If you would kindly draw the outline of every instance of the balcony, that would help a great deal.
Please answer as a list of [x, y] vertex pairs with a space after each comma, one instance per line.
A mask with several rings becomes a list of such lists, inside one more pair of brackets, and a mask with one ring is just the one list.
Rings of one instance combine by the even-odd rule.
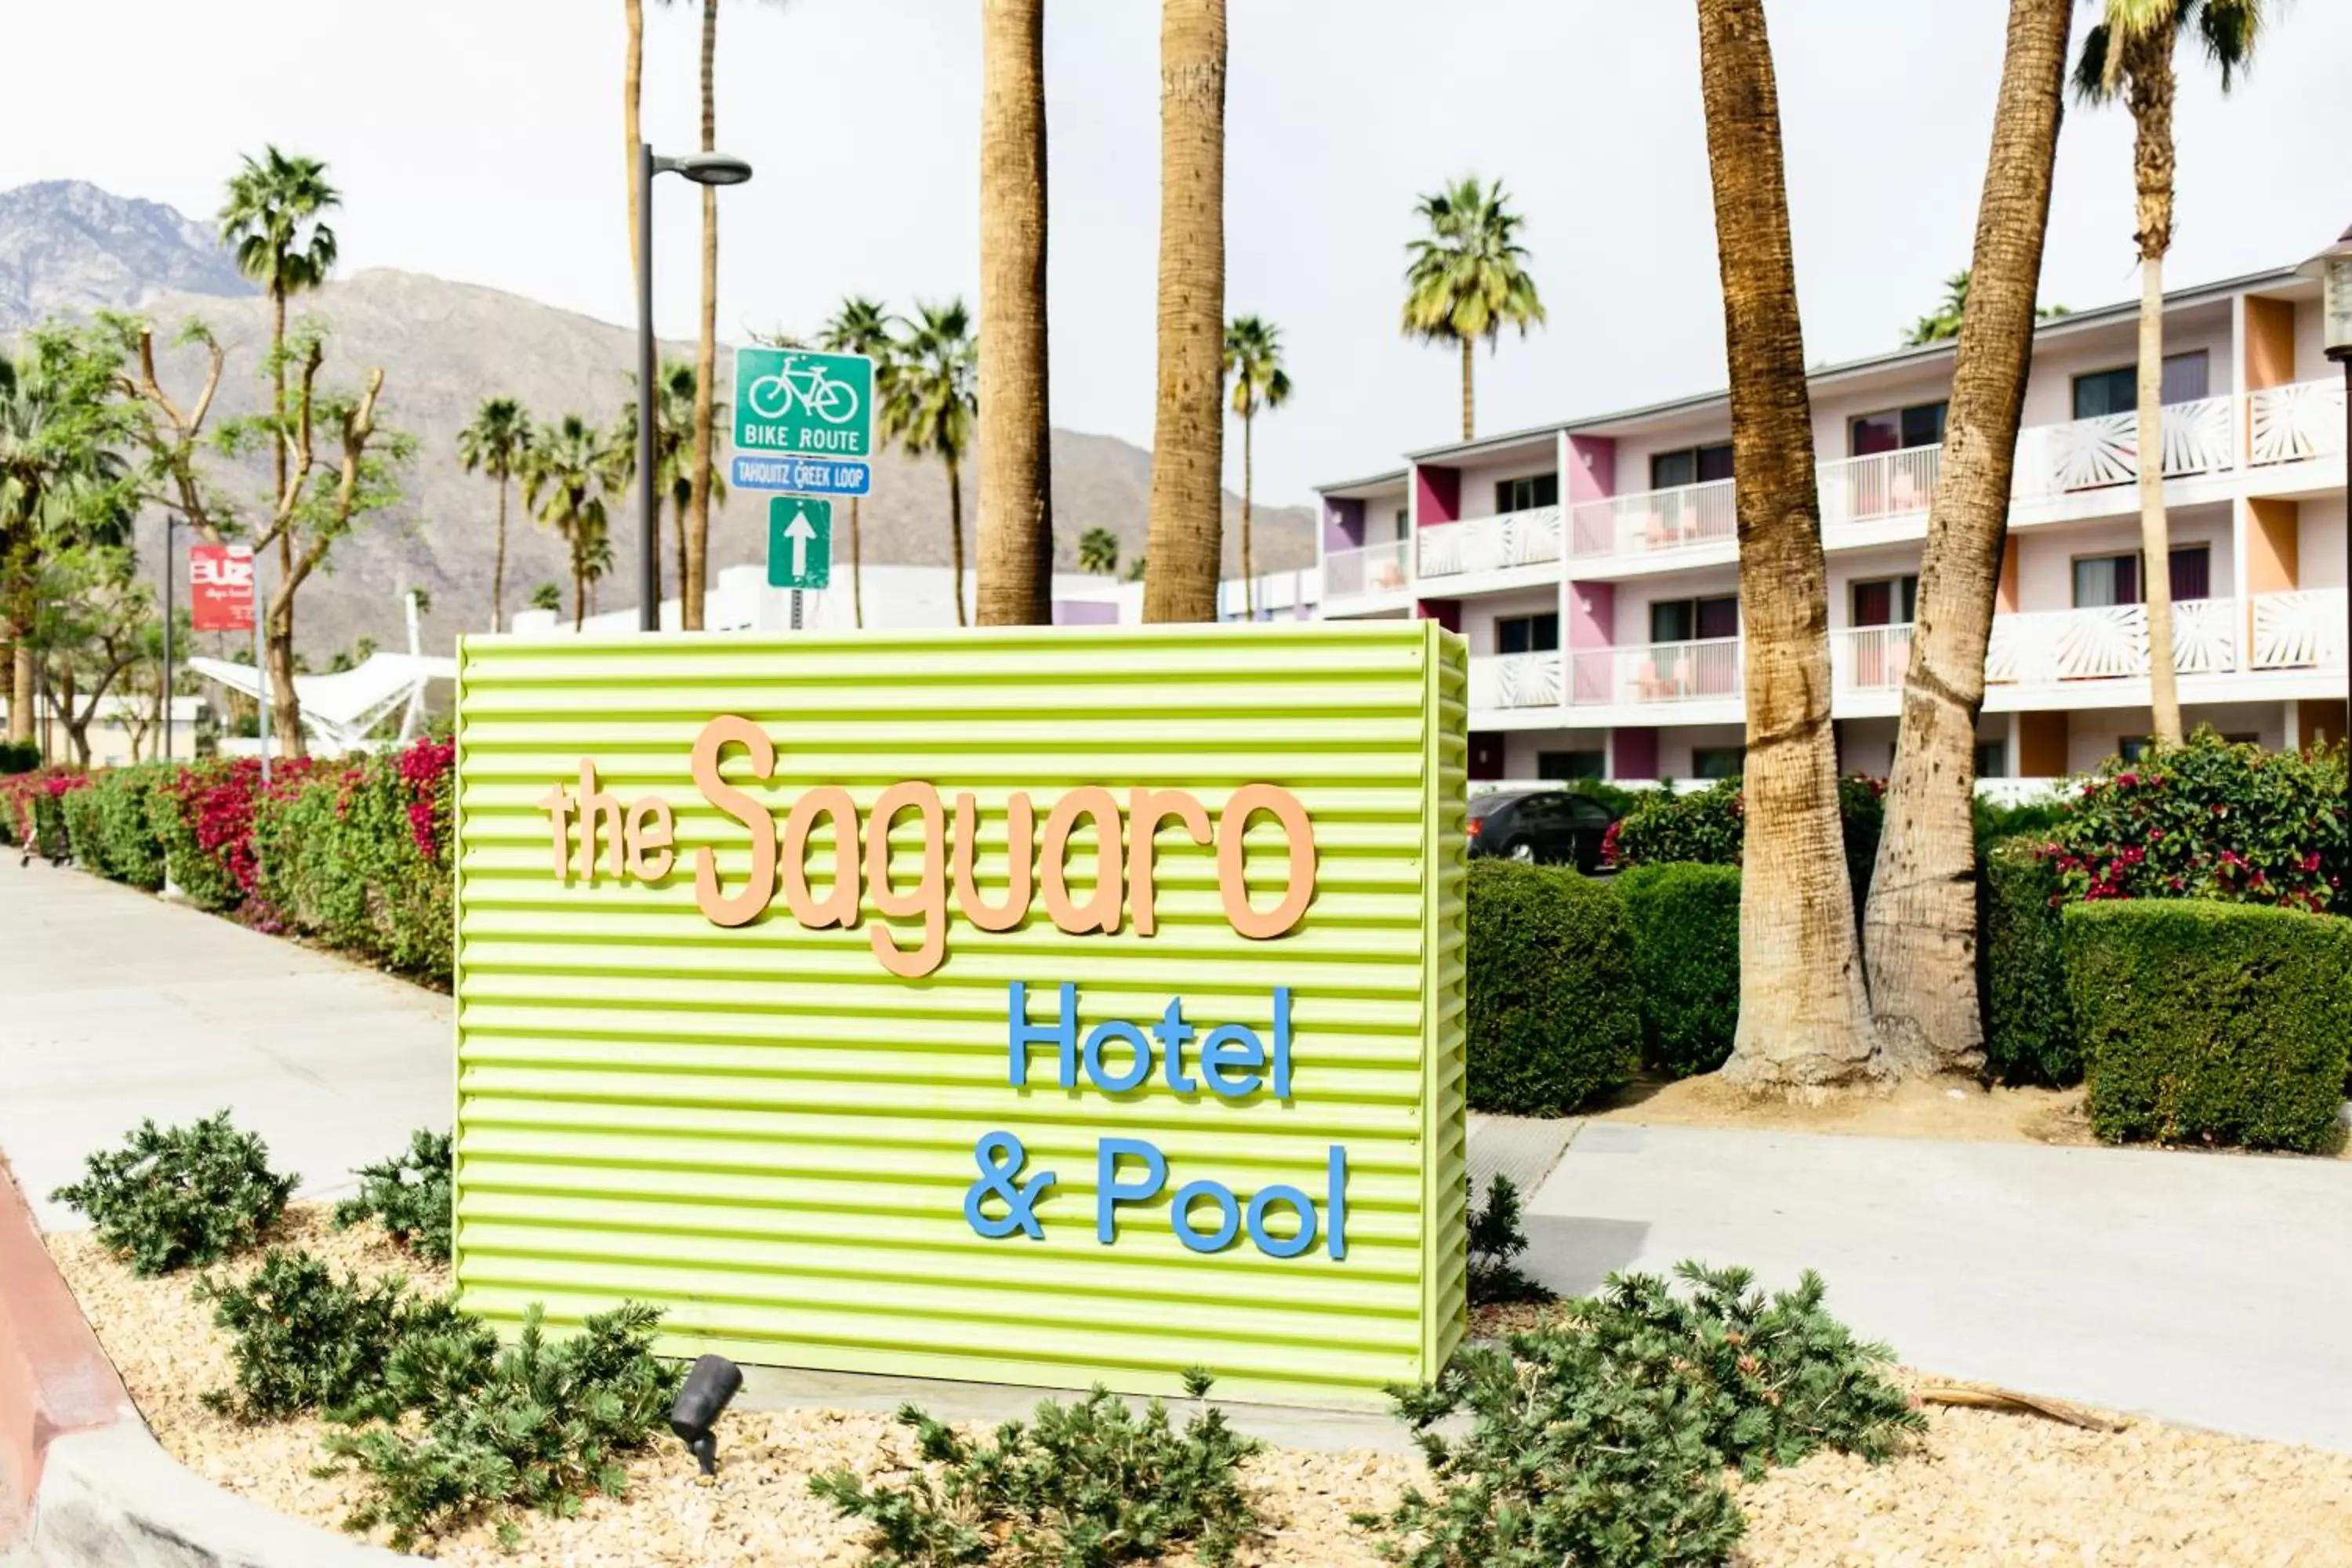
[[1927, 511], [1940, 468], [1941, 445], [1888, 451], [1826, 462], [1818, 466], [1817, 481], [1821, 518], [1825, 530], [1902, 517], [1924, 516]]
[[[2141, 468], [2137, 412], [2096, 416], [2021, 431], [2012, 494], [2017, 500], [2054, 500], [2079, 492], [2137, 482]], [[2237, 398], [2224, 395], [2170, 405], [2161, 412], [2162, 472], [2168, 479], [2221, 472], [2236, 466]]]
[[2293, 591], [2256, 595], [2252, 598], [2251, 668], [2259, 670], [2343, 668], [2347, 624], [2346, 589]]
[[1410, 591], [1408, 541], [1398, 540], [1348, 550], [1327, 552], [1324, 562], [1323, 590], [1325, 601], [1403, 593]]
[[1914, 630], [1911, 623], [1843, 628], [1831, 633], [1833, 689], [1840, 692], [1871, 692], [1900, 690], [1907, 668]]
[[[1988, 685], [2042, 685], [2066, 681], [2146, 678], [2149, 665], [2146, 607], [2141, 604], [1995, 616], [1985, 660]], [[2218, 674], [2236, 669], [2238, 605], [2233, 599], [2181, 600], [2173, 606], [2173, 662], [2176, 672], [2185, 675]]]
[[1579, 559], [1665, 552], [1711, 543], [1729, 543], [1737, 538], [1732, 480], [1725, 479], [1582, 502], [1573, 509], [1571, 550]]
[[2346, 437], [2346, 391], [2341, 378], [2331, 377], [2258, 390], [2248, 395], [2248, 447], [2245, 460], [2250, 467], [2263, 467], [2342, 454]]
[[1474, 710], [1557, 707], [1561, 700], [1561, 653], [1551, 651], [1474, 657], [1469, 663], [1469, 704]]
[[1738, 700], [1742, 691], [1741, 638], [1730, 637], [1574, 651], [1571, 655], [1571, 704], [1593, 706], [1648, 705]]
[[1417, 529], [1418, 574], [1421, 579], [1482, 574], [1558, 562], [1562, 558], [1562, 508], [1553, 505]]

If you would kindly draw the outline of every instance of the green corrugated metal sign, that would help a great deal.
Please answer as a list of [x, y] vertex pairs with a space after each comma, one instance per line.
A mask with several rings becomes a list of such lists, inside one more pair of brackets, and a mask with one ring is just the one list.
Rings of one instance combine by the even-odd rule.
[[1187, 1365], [1210, 1367], [1229, 1397], [1352, 1404], [1440, 1369], [1464, 1327], [1464, 662], [1461, 642], [1428, 622], [1345, 625], [993, 629], [953, 634], [474, 640], [462, 645], [458, 721], [458, 1279], [467, 1306], [509, 1324], [536, 1300], [560, 1323], [632, 1298], [666, 1308], [669, 1351], [850, 1371], [1172, 1393]]

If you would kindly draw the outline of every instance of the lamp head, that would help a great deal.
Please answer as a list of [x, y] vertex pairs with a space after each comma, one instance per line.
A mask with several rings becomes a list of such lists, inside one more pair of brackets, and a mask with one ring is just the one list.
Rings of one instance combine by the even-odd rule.
[[670, 1417], [671, 1429], [695, 1457], [704, 1476], [715, 1476], [717, 1446], [715, 1427], [720, 1416], [739, 1391], [743, 1378], [740, 1367], [725, 1357], [704, 1354], [693, 1363], [677, 1398]]
[[752, 168], [746, 161], [722, 153], [710, 152], [690, 153], [679, 157], [657, 159], [656, 167], [678, 173], [696, 184], [709, 185], [731, 185], [748, 182], [752, 176]]
[[2352, 227], [2348, 227], [2336, 242], [2305, 263], [2301, 269], [2307, 276], [2316, 276], [2322, 286], [2322, 343], [2330, 359], [2352, 359]]

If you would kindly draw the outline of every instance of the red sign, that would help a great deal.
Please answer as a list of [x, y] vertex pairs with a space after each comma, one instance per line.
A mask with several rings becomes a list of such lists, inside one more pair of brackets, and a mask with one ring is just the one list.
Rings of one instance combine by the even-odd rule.
[[253, 556], [250, 545], [198, 543], [189, 546], [193, 628], [196, 631], [251, 632], [255, 626]]

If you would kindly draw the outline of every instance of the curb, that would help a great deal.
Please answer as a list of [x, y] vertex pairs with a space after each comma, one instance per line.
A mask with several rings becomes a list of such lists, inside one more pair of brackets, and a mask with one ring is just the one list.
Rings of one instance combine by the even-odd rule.
[[10, 1173], [0, 1163], [0, 1564], [19, 1568], [378, 1568], [418, 1562], [290, 1519], [214, 1488], [171, 1458], [156, 1442], [50, 1258]]

